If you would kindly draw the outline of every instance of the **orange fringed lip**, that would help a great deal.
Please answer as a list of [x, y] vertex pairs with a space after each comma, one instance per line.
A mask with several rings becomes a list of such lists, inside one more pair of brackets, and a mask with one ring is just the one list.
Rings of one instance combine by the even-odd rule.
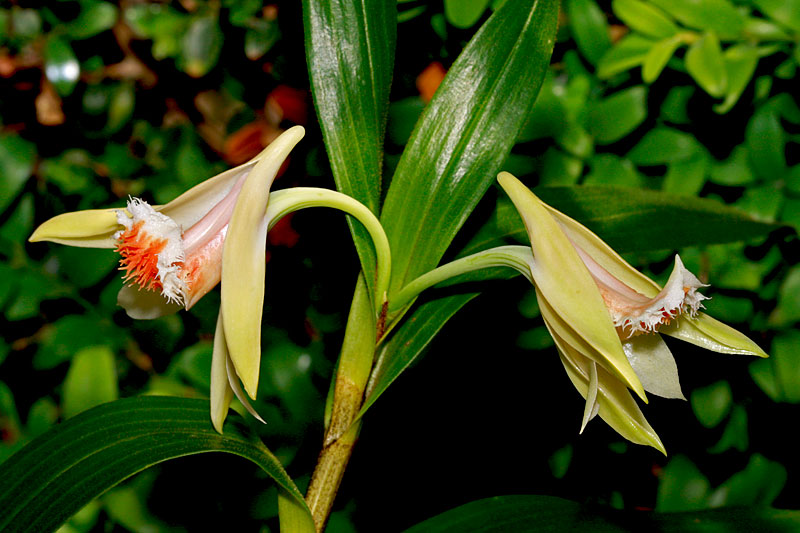
[[141, 229], [145, 221], [138, 221], [119, 235], [119, 243], [115, 250], [121, 256], [119, 270], [124, 271], [123, 281], [129, 282], [147, 290], [162, 290], [163, 286], [158, 277], [158, 254], [162, 252], [167, 244], [167, 239], [156, 238]]

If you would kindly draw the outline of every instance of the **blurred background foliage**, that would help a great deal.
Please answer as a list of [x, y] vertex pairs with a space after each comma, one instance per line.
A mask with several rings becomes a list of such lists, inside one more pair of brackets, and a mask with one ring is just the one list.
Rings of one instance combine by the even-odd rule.
[[[772, 356], [766, 360], [706, 353], [686, 344], [673, 343], [688, 403], [652, 398], [646, 414], [668, 448], [669, 457], [624, 442], [599, 421], [578, 437], [582, 402], [563, 373], [530, 289], [522, 279], [482, 284], [485, 294], [451, 322], [415, 369], [405, 375], [368, 418], [330, 523], [330, 531], [397, 530], [472, 499], [503, 494], [547, 494], [624, 509], [690, 510], [735, 505], [797, 507], [799, 459], [788, 433], [800, 402], [800, 251], [795, 231], [800, 224], [800, 110], [795, 99], [800, 58], [800, 0], [565, 0], [552, 66], [526, 127], [504, 167], [531, 185], [612, 185], [718, 199], [778, 227], [767, 239], [679, 250], [687, 266], [710, 284], [708, 313], [745, 331]], [[206, 397], [218, 295], [214, 291], [189, 312], [150, 321], [131, 321], [115, 303], [120, 283], [114, 252], [25, 243], [35, 226], [53, 215], [77, 209], [119, 206], [132, 194], [160, 204], [222, 169], [247, 160], [291, 124], [304, 124], [309, 131], [275, 186], [334, 186], [309, 94], [299, 2], [184, 0], [172, 3], [81, 1], [44, 2], [17, 0], [0, 4], [0, 455], [0, 461], [56, 423], [96, 404], [140, 393]], [[321, 443], [324, 400], [340, 343], [358, 263], [342, 216], [321, 211], [298, 214], [270, 233], [262, 379], [256, 408], [269, 423], [256, 429], [303, 489]], [[276, 530], [275, 488], [248, 463], [229, 457], [202, 456], [177, 460], [149, 470], [105, 494], [69, 521], [63, 531], [169, 531], [238, 525], [240, 531]], [[467, 40], [501, 0], [400, 0], [397, 55], [386, 142], [386, 175], [390, 175], [420, 113]], [[626, 255], [635, 265], [664, 282], [675, 249]], [[502, 196], [491, 190], [465, 229], [461, 245], [488, 219]]]

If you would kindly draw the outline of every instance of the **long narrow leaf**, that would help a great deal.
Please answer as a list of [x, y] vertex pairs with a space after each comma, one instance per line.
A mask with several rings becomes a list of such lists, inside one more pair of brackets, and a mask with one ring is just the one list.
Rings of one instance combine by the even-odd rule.
[[452, 66], [439, 89], [418, 123], [402, 157], [387, 194], [381, 218], [392, 248], [393, 260], [392, 292], [436, 265], [455, 235], [495, 177], [512, 146], [543, 81], [555, 38], [559, 0], [518, 0], [506, 3], [492, 15], [473, 38]]
[[282, 493], [282, 507], [292, 531], [314, 532], [313, 522], [302, 495], [274, 455], [251, 433], [240, 419], [230, 415], [222, 436], [215, 431], [209, 420], [207, 401], [179, 398], [145, 396], [110, 402], [84, 412], [43, 434], [0, 465], [0, 530], [7, 532], [36, 532], [53, 530], [90, 501], [128, 477], [148, 467], [169, 459], [206, 452], [221, 452], [239, 455], [255, 463], [276, 481]]
[[[377, 214], [379, 210], [384, 135], [393, 67], [396, 36], [396, 3], [384, 0], [303, 0], [307, 60], [315, 105], [335, 180], [338, 190], [359, 200]], [[358, 223], [348, 220], [368, 283], [371, 288], [374, 275], [375, 255], [367, 233]]]

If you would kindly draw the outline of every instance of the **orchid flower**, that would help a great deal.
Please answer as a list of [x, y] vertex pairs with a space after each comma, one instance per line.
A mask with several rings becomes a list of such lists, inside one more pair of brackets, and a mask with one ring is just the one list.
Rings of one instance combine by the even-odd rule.
[[30, 238], [31, 242], [48, 241], [80, 247], [113, 248], [120, 254], [120, 268], [127, 283], [118, 294], [118, 302], [131, 317], [139, 319], [155, 318], [183, 308], [188, 309], [222, 280], [222, 301], [214, 345], [211, 387], [212, 423], [220, 431], [234, 392], [251, 413], [260, 419], [241, 390], [238, 380], [241, 379], [248, 394], [255, 400], [260, 368], [260, 332], [265, 284], [264, 280], [266, 235], [270, 221], [266, 217], [270, 186], [291, 149], [304, 137], [304, 128], [297, 126], [286, 131], [251, 161], [206, 180], [163, 206], [151, 206], [143, 200], [131, 197], [125, 209], [88, 210], [58, 215], [39, 226]]
[[621, 435], [633, 442], [650, 445], [664, 452], [663, 444], [646, 420], [627, 389], [631, 389], [646, 403], [645, 391], [667, 398], [683, 398], [674, 357], [658, 333], [664, 333], [717, 352], [768, 356], [754, 342], [739, 332], [700, 312], [706, 297], [697, 291], [705, 286], [687, 269], [676, 254], [672, 273], [663, 288], [633, 268], [596, 235], [576, 221], [545, 204], [511, 174], [501, 173], [497, 178], [522, 217], [531, 241], [531, 253], [528, 266], [544, 321], [555, 342], [570, 379], [586, 401], [581, 431], [589, 420], [598, 414]]

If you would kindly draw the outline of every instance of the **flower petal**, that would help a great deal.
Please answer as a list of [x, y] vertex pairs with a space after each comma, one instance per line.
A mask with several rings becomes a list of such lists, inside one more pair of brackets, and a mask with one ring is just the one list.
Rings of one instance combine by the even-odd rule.
[[538, 288], [555, 313], [583, 339], [596, 350], [601, 359], [596, 361], [616, 375], [641, 397], [645, 398], [644, 390], [625, 355], [608, 311], [597, 286], [580, 257], [560, 226], [536, 196], [511, 174], [505, 172], [498, 174], [498, 181], [509, 196], [522, 217], [530, 237], [534, 258], [531, 271]]
[[113, 235], [120, 227], [117, 221], [116, 210], [112, 209], [101, 209], [99, 210], [86, 210], [61, 214], [46, 221], [39, 226], [29, 238], [30, 242], [50, 241], [56, 243], [79, 247], [98, 248], [114, 248], [117, 243]]
[[251, 415], [262, 423], [266, 424], [266, 421], [261, 417], [250, 403], [247, 397], [244, 393], [238, 381], [239, 379], [235, 372], [235, 369], [229, 354], [226, 358], [226, 368], [229, 385], [237, 398]]
[[245, 181], [232, 215], [223, 249], [222, 284], [222, 300], [221, 307], [229, 353], [237, 373], [250, 397], [255, 399], [259, 377], [261, 349], [260, 343], [265, 281], [265, 257], [267, 222], [265, 215], [271, 185], [279, 169], [291, 150], [304, 135], [304, 128], [297, 126], [288, 130], [270, 144]]
[[174, 302], [169, 302], [159, 291], [145, 290], [135, 286], [125, 285], [119, 292], [117, 298], [117, 304], [125, 309], [126, 313], [133, 319], [148, 320], [175, 313], [184, 308], [183, 306]]
[[582, 434], [588, 422], [596, 416], [599, 411], [599, 403], [597, 402], [598, 380], [597, 365], [593, 360], [589, 366], [589, 380], [583, 417], [579, 434]]
[[676, 362], [670, 350], [658, 334], [645, 334], [631, 337], [623, 341], [623, 348], [630, 362], [646, 391], [661, 397], [670, 398], [685, 399], [681, 389]]
[[[557, 336], [572, 349], [604, 368], [622, 382], [626, 382], [625, 378], [617, 372], [615, 368], [608, 365], [607, 358], [575, 330], [570, 323], [563, 319], [553, 308], [537, 286], [535, 288], [540, 312], [548, 329], [553, 337]], [[643, 387], [637, 377], [636, 381], [642, 392], [636, 391], [638, 395], [647, 403]]]
[[699, 313], [693, 318], [684, 315], [668, 326], [660, 328], [659, 332], [691, 343], [706, 349], [721, 353], [751, 355], [761, 357], [768, 357], [767, 353], [762, 350], [756, 343], [737, 330], [703, 313]]
[[221, 312], [218, 317], [214, 339], [211, 369], [210, 404], [210, 412], [212, 423], [217, 432], [223, 434], [222, 430], [234, 392], [229, 382], [226, 362], [228, 358], [228, 354], [221, 315]]
[[[607, 424], [623, 437], [634, 443], [652, 446], [666, 455], [665, 449], [657, 434], [649, 424], [633, 398], [623, 383], [607, 372], [601, 367], [596, 365], [598, 385], [597, 390], [598, 414]], [[580, 394], [585, 398], [589, 396], [590, 382], [590, 369], [592, 361], [571, 348], [555, 334], [554, 339], [558, 348], [560, 357], [570, 379]]]

